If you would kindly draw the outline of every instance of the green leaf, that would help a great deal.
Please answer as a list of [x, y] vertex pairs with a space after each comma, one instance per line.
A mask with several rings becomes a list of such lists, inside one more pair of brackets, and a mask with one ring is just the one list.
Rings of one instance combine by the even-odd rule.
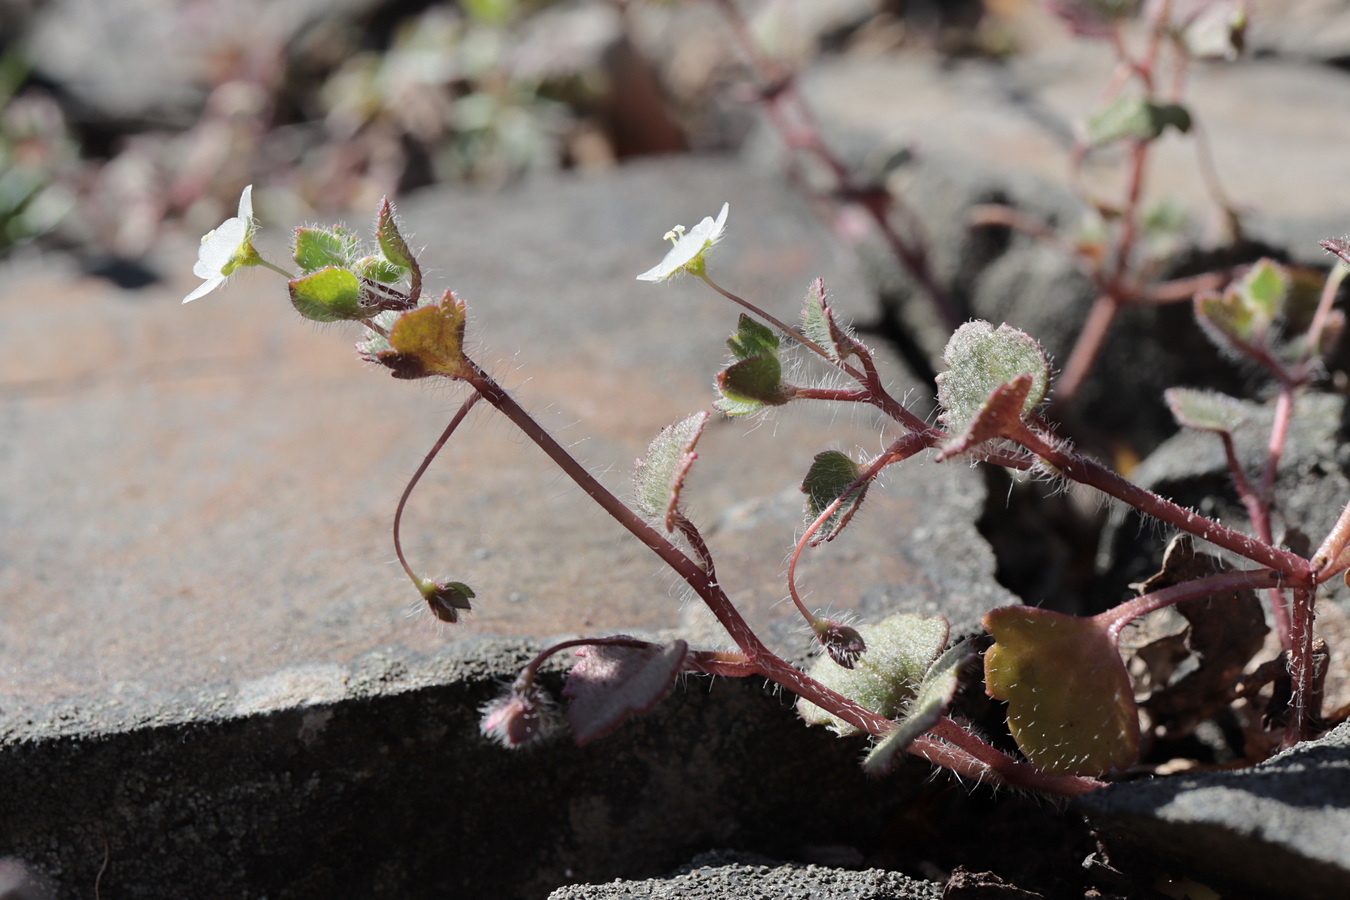
[[408, 378], [441, 375], [452, 377], [465, 377], [472, 371], [462, 349], [466, 317], [465, 306], [450, 291], [446, 291], [441, 301], [401, 314], [390, 330], [389, 341], [392, 350], [377, 357], [392, 369], [396, 376]]
[[1284, 269], [1268, 259], [1261, 259], [1252, 267], [1236, 286], [1236, 293], [1245, 306], [1251, 310], [1255, 329], [1258, 334], [1266, 332], [1282, 310], [1290, 288], [1290, 280]]
[[728, 339], [727, 345], [738, 361], [767, 354], [776, 359], [780, 341], [774, 331], [745, 314], [741, 314], [738, 321], [738, 331]]
[[923, 734], [935, 726], [946, 712], [959, 686], [959, 678], [962, 668], [976, 655], [972, 641], [962, 641], [945, 651], [929, 667], [913, 699], [906, 708], [904, 717], [897, 723], [897, 728], [888, 734], [871, 749], [863, 763], [868, 775], [882, 775], [890, 772], [895, 757]]
[[836, 323], [832, 308], [827, 304], [823, 279], [817, 278], [808, 289], [802, 314], [803, 332], [806, 337], [824, 349], [834, 360], [843, 360], [851, 356], [862, 356], [866, 351], [845, 329]]
[[936, 460], [941, 461], [974, 448], [984, 442], [1005, 437], [1014, 437], [1017, 428], [1020, 424], [1026, 398], [1031, 388], [1032, 376], [1023, 373], [1010, 382], [998, 386], [989, 396], [976, 414], [967, 424], [964, 431], [946, 444], [938, 455]]
[[1209, 337], [1222, 349], [1233, 349], [1243, 353], [1248, 345], [1267, 345], [1272, 337], [1272, 327], [1276, 318], [1282, 311], [1292, 283], [1284, 269], [1267, 259], [1261, 259], [1244, 276], [1221, 295], [1211, 293], [1197, 296], [1195, 300], [1195, 315]]
[[376, 237], [382, 253], [393, 266], [411, 273], [411, 285], [410, 292], [411, 300], [415, 303], [420, 297], [422, 277], [420, 267], [415, 256], [412, 252], [398, 229], [392, 204], [385, 197], [382, 201], [377, 218]]
[[1084, 124], [1085, 137], [1088, 144], [1095, 147], [1127, 139], [1150, 141], [1160, 136], [1169, 126], [1184, 133], [1190, 130], [1192, 122], [1188, 109], [1178, 104], [1155, 104], [1137, 96], [1119, 96], [1105, 107], [1088, 117]]
[[774, 406], [783, 405], [790, 401], [794, 395], [793, 387], [781, 381], [781, 364], [774, 352], [741, 359], [717, 375], [717, 386], [723, 397], [738, 402]]
[[407, 271], [382, 257], [373, 255], [361, 258], [353, 266], [353, 270], [361, 277], [384, 284], [391, 284], [399, 281]]
[[1218, 392], [1185, 388], [1171, 388], [1164, 391], [1164, 398], [1178, 424], [1192, 429], [1216, 433], [1232, 433], [1248, 419], [1248, 407], [1243, 401]]
[[752, 415], [762, 412], [764, 408], [763, 404], [756, 401], [746, 401], [734, 400], [727, 397], [723, 397], [713, 402], [713, 407], [728, 416], [734, 417]]
[[364, 319], [371, 313], [362, 305], [360, 286], [357, 276], [349, 270], [330, 266], [288, 283], [292, 304], [301, 315], [313, 321], [326, 322]]
[[[831, 450], [816, 454], [800, 489], [806, 496], [806, 518], [808, 526], [815, 521], [831, 504], [848, 490], [862, 473], [862, 467], [840, 451]], [[864, 483], [849, 495], [822, 525], [813, 538], [812, 545], [833, 539], [849, 521], [867, 494], [868, 483]]]
[[709, 418], [708, 412], [699, 412], [663, 429], [649, 445], [645, 457], [637, 460], [634, 472], [634, 491], [640, 512], [652, 519], [661, 519], [667, 532], [673, 531], [680, 513], [679, 496], [689, 470], [697, 456], [694, 449]]
[[938, 397], [943, 409], [942, 419], [949, 429], [955, 432], [963, 431], [973, 421], [1000, 386], [1014, 382], [1021, 374], [1031, 376], [1028, 391], [1021, 405], [1020, 416], [1024, 418], [1032, 413], [1045, 397], [1050, 379], [1049, 360], [1039, 344], [1027, 334], [1004, 323], [996, 329], [988, 322], [973, 321], [959, 327], [948, 343], [943, 355], [949, 369], [937, 376]]
[[1107, 627], [1094, 618], [1081, 618], [1028, 606], [999, 607], [984, 616], [983, 625], [996, 641], [985, 655], [986, 690], [991, 697], [1008, 702], [1008, 726], [1023, 755], [1046, 773], [1094, 776], [1133, 765], [1137, 759], [1139, 735], [1138, 713], [1129, 676]]
[[328, 267], [350, 267], [355, 261], [357, 250], [357, 242], [354, 235], [339, 227], [324, 229], [309, 227], [295, 228], [293, 257], [298, 267], [307, 274]]
[[[930, 617], [914, 614], [898, 614], [876, 625], [859, 626], [857, 630], [864, 639], [868, 651], [850, 668], [843, 668], [828, 656], [819, 657], [809, 673], [815, 680], [880, 715], [893, 718], [915, 696], [924, 676], [947, 642], [949, 629], [946, 619], [940, 616]], [[798, 700], [798, 713], [807, 723], [827, 726], [841, 735], [859, 734], [859, 729], [806, 700]]]
[[827, 309], [823, 279], [817, 278], [812, 283], [807, 292], [802, 313], [803, 332], [806, 337], [827, 350], [832, 348], [831, 334], [827, 320]]

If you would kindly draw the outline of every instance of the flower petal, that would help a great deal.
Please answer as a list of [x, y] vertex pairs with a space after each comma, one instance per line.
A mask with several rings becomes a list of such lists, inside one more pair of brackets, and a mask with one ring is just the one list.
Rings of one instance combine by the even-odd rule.
[[680, 237], [658, 265], [636, 277], [638, 281], [660, 282], [689, 269], [698, 261], [707, 250], [721, 238], [729, 212], [729, 203], [724, 203], [716, 220], [711, 217], [706, 217], [694, 227]]

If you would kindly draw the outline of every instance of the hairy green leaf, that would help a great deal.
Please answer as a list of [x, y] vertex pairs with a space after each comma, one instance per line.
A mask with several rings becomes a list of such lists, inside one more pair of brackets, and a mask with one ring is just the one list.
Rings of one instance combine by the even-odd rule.
[[357, 251], [357, 241], [354, 235], [339, 227], [324, 229], [312, 227], [300, 227], [295, 229], [293, 237], [294, 246], [293, 257], [298, 267], [306, 274], [328, 267], [350, 267], [355, 262]]
[[356, 275], [349, 270], [330, 266], [289, 282], [289, 291], [292, 304], [302, 316], [313, 321], [327, 322], [365, 319], [371, 312], [363, 306], [359, 281]]
[[1219, 433], [1232, 433], [1249, 418], [1248, 406], [1243, 401], [1218, 392], [1185, 388], [1171, 388], [1164, 391], [1164, 398], [1174, 417], [1180, 425], [1197, 430]]
[[[914, 697], [926, 673], [947, 642], [949, 627], [946, 619], [940, 616], [929, 617], [916, 614], [899, 614], [874, 625], [859, 626], [857, 630], [866, 642], [867, 651], [851, 669], [840, 666], [828, 656], [818, 657], [809, 674], [824, 685], [882, 716], [893, 717]], [[798, 713], [810, 724], [825, 725], [841, 735], [857, 734], [859, 729], [805, 700], [798, 700]]]
[[959, 677], [962, 669], [975, 655], [974, 645], [968, 639], [955, 645], [944, 652], [932, 663], [896, 728], [875, 745], [864, 760], [864, 769], [871, 775], [883, 775], [890, 771], [896, 756], [923, 734], [935, 726], [947, 710], [959, 686]]
[[[816, 454], [800, 489], [806, 496], [806, 518], [808, 526], [813, 522], [862, 475], [862, 467], [840, 451], [831, 450]], [[864, 483], [847, 497], [815, 533], [813, 544], [833, 539], [849, 521], [866, 496], [868, 484]]]
[[663, 429], [649, 445], [645, 457], [637, 461], [634, 472], [634, 491], [641, 513], [653, 519], [661, 519], [667, 532], [673, 531], [679, 514], [679, 496], [689, 470], [697, 456], [694, 449], [709, 418], [708, 412], [699, 412]]
[[776, 359], [780, 341], [773, 330], [743, 313], [739, 316], [737, 332], [728, 339], [727, 345], [738, 361], [762, 355], [773, 355]]
[[1019, 413], [1023, 418], [1032, 413], [1045, 397], [1050, 379], [1050, 362], [1039, 344], [1027, 334], [1004, 323], [996, 329], [986, 321], [971, 321], [958, 328], [946, 346], [943, 357], [949, 369], [937, 376], [938, 398], [943, 408], [942, 419], [949, 429], [955, 432], [964, 431], [981, 411], [997, 389], [1016, 380], [1021, 375], [1030, 375], [1030, 384]]

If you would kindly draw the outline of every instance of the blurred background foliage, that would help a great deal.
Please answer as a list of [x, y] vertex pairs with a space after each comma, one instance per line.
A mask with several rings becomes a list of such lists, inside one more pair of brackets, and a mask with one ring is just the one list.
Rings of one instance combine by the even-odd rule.
[[[0, 256], [28, 247], [66, 249], [108, 275], [145, 256], [166, 226], [204, 231], [231, 213], [243, 184], [266, 184], [263, 214], [287, 221], [328, 214], [432, 184], [459, 183], [499, 186], [544, 170], [600, 170], [646, 154], [732, 151], [751, 128], [755, 95], [714, 4], [705, 0], [457, 0], [181, 0], [0, 0]], [[999, 30], [989, 26], [990, 10], [1018, 5], [1018, 0], [830, 0], [747, 0], [743, 5], [766, 52], [795, 66], [828, 53], [1001, 52]]]

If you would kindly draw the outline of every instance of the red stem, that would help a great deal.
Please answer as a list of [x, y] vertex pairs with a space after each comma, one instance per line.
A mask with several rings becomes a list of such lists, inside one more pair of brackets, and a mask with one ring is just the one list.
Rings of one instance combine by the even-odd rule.
[[1017, 433], [1009, 436], [1048, 463], [1063, 476], [1093, 487], [1134, 507], [1140, 511], [1201, 539], [1279, 572], [1292, 582], [1311, 585], [1311, 567], [1308, 560], [1255, 539], [1183, 508], [1130, 482], [1121, 476], [1086, 457], [1063, 449], [1024, 425]]
[[414, 488], [431, 463], [445, 445], [471, 409], [482, 397], [476, 392], [467, 397], [457, 412], [428, 453], [406, 486], [397, 505], [392, 525], [393, 541], [397, 558], [410, 579], [421, 589], [422, 578], [413, 571], [407, 561], [402, 547], [400, 529], [403, 512]]

